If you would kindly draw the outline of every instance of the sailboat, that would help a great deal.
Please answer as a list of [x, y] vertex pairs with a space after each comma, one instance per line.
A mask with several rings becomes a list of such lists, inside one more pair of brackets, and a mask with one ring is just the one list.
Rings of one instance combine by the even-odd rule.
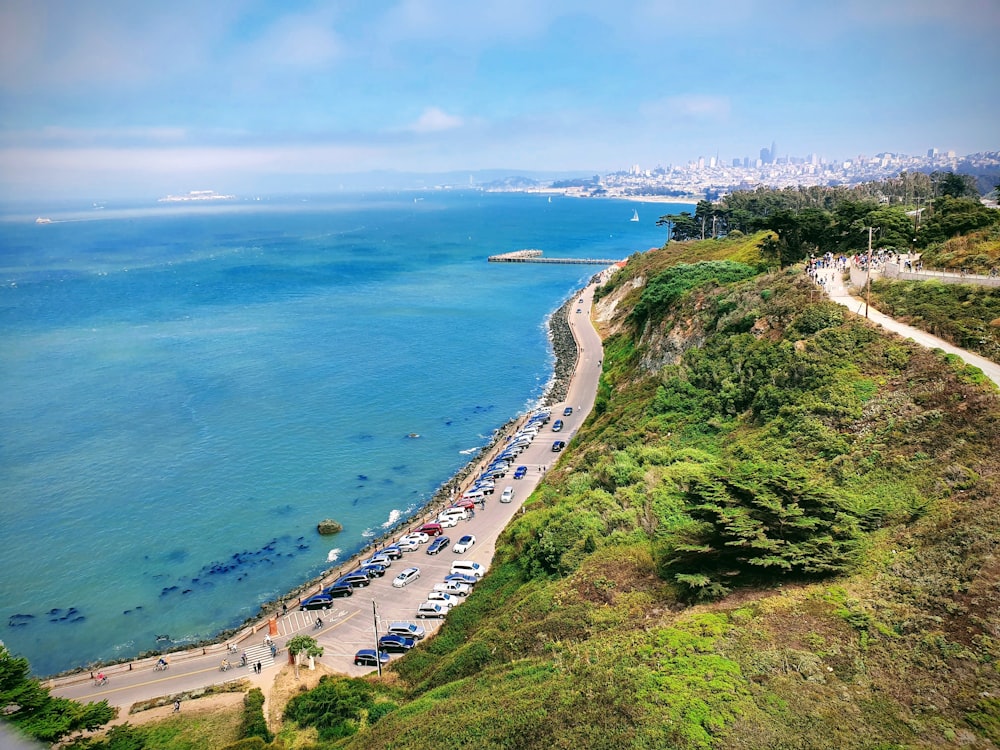
[[636, 209], [634, 209], [632, 218], [629, 220], [633, 222], [637, 222], [639, 221], [639, 217], [638, 213]]

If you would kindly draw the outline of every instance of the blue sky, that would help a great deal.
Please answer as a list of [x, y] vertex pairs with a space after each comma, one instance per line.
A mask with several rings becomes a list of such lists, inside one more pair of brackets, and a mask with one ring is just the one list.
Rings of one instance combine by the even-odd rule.
[[328, 2], [71, 0], [0, 0], [0, 197], [156, 195], [204, 188], [243, 194], [298, 186], [335, 189], [347, 174], [377, 170], [430, 172], [491, 169], [597, 172], [683, 163], [701, 156], [742, 157], [776, 141], [778, 154], [845, 158], [884, 151], [922, 154], [931, 146], [963, 153], [1000, 149], [1000, 3], [996, 0], [708, 0], [332, 0]]

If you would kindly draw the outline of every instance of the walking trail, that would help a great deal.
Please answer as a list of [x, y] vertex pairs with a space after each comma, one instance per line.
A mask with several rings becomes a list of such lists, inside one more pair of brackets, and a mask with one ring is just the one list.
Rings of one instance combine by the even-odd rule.
[[936, 348], [957, 356], [968, 364], [979, 368], [995, 384], [1000, 388], [1000, 365], [985, 358], [960, 348], [926, 332], [900, 322], [866, 305], [865, 301], [851, 295], [845, 286], [842, 273], [834, 269], [820, 269], [817, 273], [817, 280], [822, 279], [825, 288], [831, 300], [847, 308], [853, 312], [865, 316], [874, 323], [905, 338], [910, 339], [922, 346], [932, 349]]

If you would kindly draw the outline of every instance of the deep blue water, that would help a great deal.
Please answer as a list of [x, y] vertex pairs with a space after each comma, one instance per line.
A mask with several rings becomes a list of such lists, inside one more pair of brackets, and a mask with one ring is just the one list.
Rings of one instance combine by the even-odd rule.
[[[420, 507], [503, 423], [537, 403], [553, 371], [545, 318], [600, 267], [487, 264], [487, 255], [524, 248], [542, 248], [548, 256], [624, 257], [664, 242], [654, 219], [679, 207], [504, 194], [427, 192], [213, 206], [171, 206], [52, 214], [53, 224], [35, 225], [33, 216], [0, 220], [0, 571], [0, 639], [42, 674], [208, 637], [239, 624], [269, 601], [359, 550], [391, 521]], [[314, 525], [329, 516], [345, 525], [342, 534], [321, 539]], [[629, 222], [634, 206], [643, 220]]]

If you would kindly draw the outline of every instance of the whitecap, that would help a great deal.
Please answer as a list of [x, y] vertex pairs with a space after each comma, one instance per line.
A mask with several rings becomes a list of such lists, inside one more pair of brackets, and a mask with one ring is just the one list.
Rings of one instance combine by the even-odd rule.
[[361, 533], [362, 538], [371, 538], [376, 537], [377, 533], [374, 529], [368, 528]]
[[476, 453], [480, 451], [482, 447], [475, 447], [463, 450], [460, 450], [459, 453], [463, 455], [471, 455]]
[[402, 513], [399, 509], [393, 509], [390, 513], [387, 521], [382, 524], [382, 528], [388, 529], [395, 525], [401, 517]]
[[327, 557], [327, 562], [332, 562], [336, 561], [341, 553], [341, 548], [334, 548], [329, 551]]

